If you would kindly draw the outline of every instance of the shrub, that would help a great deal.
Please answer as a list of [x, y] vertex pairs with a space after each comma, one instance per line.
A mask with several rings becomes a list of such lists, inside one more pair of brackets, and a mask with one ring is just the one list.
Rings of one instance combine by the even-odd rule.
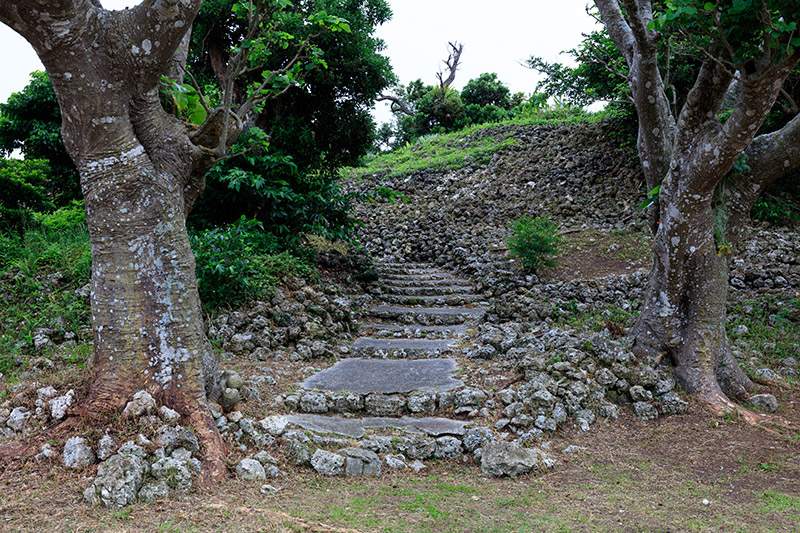
[[555, 256], [559, 253], [558, 246], [560, 242], [560, 238], [557, 233], [558, 229], [558, 224], [546, 217], [539, 217], [533, 218], [525, 216], [512, 223], [509, 227], [513, 235], [507, 239], [509, 255], [520, 260], [524, 268], [534, 272], [541, 268], [551, 267], [556, 264]]
[[63, 231], [79, 229], [85, 229], [87, 225], [86, 221], [84, 204], [83, 200], [73, 200], [69, 205], [62, 207], [51, 213], [38, 213], [34, 214], [34, 220], [47, 229], [58, 231]]
[[233, 307], [264, 296], [282, 279], [289, 275], [308, 276], [312, 269], [304, 262], [287, 251], [279, 252], [277, 239], [272, 235], [264, 232], [262, 224], [256, 220], [243, 217], [225, 228], [217, 228], [192, 234], [191, 241], [196, 260], [196, 271], [201, 301], [209, 308]]
[[33, 212], [52, 209], [52, 205], [47, 197], [45, 186], [48, 182], [49, 166], [45, 160], [29, 160], [23, 161], [12, 159], [0, 159], [0, 227], [19, 229], [29, 223]]

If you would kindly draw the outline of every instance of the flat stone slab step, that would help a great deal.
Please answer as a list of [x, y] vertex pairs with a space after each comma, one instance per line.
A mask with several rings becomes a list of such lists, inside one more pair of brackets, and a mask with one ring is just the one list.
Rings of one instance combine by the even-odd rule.
[[441, 272], [434, 272], [430, 273], [406, 273], [402, 274], [396, 273], [392, 273], [382, 274], [381, 277], [388, 280], [394, 280], [401, 281], [405, 280], [414, 281], [448, 280], [456, 279], [452, 274]]
[[418, 339], [396, 338], [381, 338], [361, 337], [349, 347], [354, 356], [371, 358], [376, 357], [425, 358], [438, 358], [453, 351], [458, 341], [457, 339]]
[[470, 319], [482, 317], [489, 311], [489, 307], [477, 307], [473, 308], [461, 307], [457, 308], [441, 307], [426, 307], [416, 308], [386, 305], [380, 305], [371, 310], [372, 316], [383, 319], [391, 319], [410, 324], [417, 323], [425, 325], [443, 325], [460, 324]]
[[407, 267], [403, 266], [393, 267], [388, 267], [380, 265], [375, 266], [379, 273], [392, 274], [427, 274], [446, 273], [439, 268], [431, 267]]
[[377, 261], [376, 266], [393, 267], [421, 268], [427, 268], [433, 266], [429, 263], [402, 262], [390, 261]]
[[[374, 393], [386, 394], [403, 393], [415, 391], [439, 392], [451, 390], [463, 386], [463, 382], [453, 378], [451, 374], [457, 367], [456, 361], [451, 359], [421, 359], [413, 360], [399, 359], [395, 360], [350, 358], [338, 361], [331, 367], [309, 377], [301, 384], [302, 388], [309, 390], [315, 389], [325, 391], [346, 391], [365, 394]], [[416, 341], [441, 344], [447, 341]]]
[[306, 414], [292, 414], [285, 417], [288, 422], [304, 429], [318, 433], [330, 433], [356, 439], [362, 438], [365, 434], [367, 429], [378, 429], [389, 428], [402, 430], [410, 433], [425, 434], [435, 437], [450, 435], [461, 436], [465, 434], [468, 422], [435, 417], [414, 418], [408, 417], [382, 417], [348, 418], [337, 416]]
[[458, 337], [464, 335], [468, 328], [462, 324], [454, 325], [425, 326], [416, 324], [408, 325], [387, 324], [375, 323], [363, 323], [359, 325], [359, 331], [366, 332], [374, 332], [379, 335], [381, 332], [396, 333], [402, 333], [407, 336], [435, 334], [445, 336]]
[[383, 291], [388, 294], [413, 297], [416, 296], [435, 296], [458, 295], [471, 295], [471, 287], [467, 285], [445, 285], [433, 286], [401, 287], [388, 285], [382, 287]]
[[417, 279], [406, 280], [400, 279], [382, 279], [381, 284], [385, 287], [408, 288], [425, 288], [448, 287], [458, 286], [469, 288], [473, 284], [468, 280], [457, 278], [447, 278], [445, 279], [417, 280]]
[[382, 296], [382, 300], [389, 304], [412, 305], [423, 305], [427, 306], [440, 305], [461, 305], [475, 303], [484, 299], [483, 295], [469, 294], [450, 294], [448, 295], [432, 295], [420, 296], [398, 295], [386, 295]]

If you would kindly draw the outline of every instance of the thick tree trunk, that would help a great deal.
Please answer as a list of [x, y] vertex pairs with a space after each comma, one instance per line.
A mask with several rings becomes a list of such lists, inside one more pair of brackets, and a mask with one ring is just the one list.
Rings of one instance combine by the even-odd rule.
[[660, 220], [654, 242], [654, 260], [640, 317], [633, 330], [635, 354], [645, 359], [656, 360], [667, 357], [676, 364], [675, 376], [685, 389], [700, 396], [716, 411], [724, 412], [730, 402], [725, 395], [743, 400], [755, 387], [733, 359], [725, 330], [728, 277], [727, 251], [715, 236], [715, 219], [711, 195], [689, 194], [674, 194], [674, 186], [679, 182], [675, 173], [670, 173], [662, 186], [660, 197]]
[[216, 394], [218, 375], [212, 350], [204, 334], [192, 254], [185, 225], [183, 197], [179, 179], [155, 169], [141, 145], [133, 139], [125, 139], [113, 152], [126, 154], [119, 158], [89, 159], [80, 167], [92, 246], [92, 316], [94, 336], [94, 356], [91, 388], [81, 411], [86, 417], [102, 416], [120, 410], [137, 390], [147, 390], [163, 404], [182, 413], [202, 438], [208, 473], [215, 476], [224, 471], [224, 447], [206, 405], [207, 398]]
[[[193, 257], [185, 224], [186, 215], [203, 187], [203, 177], [216, 158], [214, 151], [192, 144], [185, 124], [164, 112], [159, 101], [158, 85], [161, 74], [167, 71], [200, 5], [200, 0], [146, 0], [131, 10], [108, 13], [92, 0], [49, 0], [40, 2], [3, 2], [0, 6], [0, 19], [21, 32], [33, 45], [50, 75], [62, 111], [64, 143], [80, 173], [92, 248], [92, 312], [94, 351], [91, 381], [86, 399], [77, 412], [89, 420], [114, 416], [137, 391], [143, 389], [184, 416], [184, 423], [196, 431], [204, 456], [204, 479], [210, 481], [226, 476], [225, 447], [206, 404], [217, 395], [219, 372], [204, 331]], [[213, 131], [213, 124], [199, 132]]]

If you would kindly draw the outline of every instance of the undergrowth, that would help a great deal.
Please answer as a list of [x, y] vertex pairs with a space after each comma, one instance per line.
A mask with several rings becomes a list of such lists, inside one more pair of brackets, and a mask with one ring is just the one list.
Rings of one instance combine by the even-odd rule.
[[[76, 341], [70, 349], [59, 353], [60, 357], [84, 360], [87, 353], [84, 343], [89, 343], [91, 316], [87, 291], [81, 289], [89, 282], [91, 273], [91, 245], [81, 202], [76, 202], [51, 214], [34, 214], [32, 226], [19, 232], [0, 233], [0, 332], [0, 373], [10, 378], [24, 367], [34, 353], [49, 358], [56, 356], [52, 348], [35, 347], [34, 337], [37, 329], [46, 327], [54, 337]], [[276, 237], [264, 231], [259, 222], [249, 219], [243, 219], [229, 226], [195, 233], [190, 236], [195, 254], [200, 295], [206, 311], [212, 314], [225, 307], [234, 307], [269, 295], [280, 282], [290, 276], [314, 278], [314, 249], [281, 249]]]
[[796, 357], [800, 348], [800, 298], [784, 299], [769, 295], [763, 297], [733, 302], [729, 303], [729, 314], [726, 328], [730, 340], [751, 355], [757, 356], [770, 366], [779, 366], [786, 357]]
[[5, 373], [12, 371], [25, 360], [24, 355], [31, 352], [33, 345], [33, 331], [38, 328], [54, 329], [61, 335], [71, 334], [78, 341], [90, 322], [88, 298], [75, 292], [89, 282], [91, 259], [88, 231], [83, 220], [76, 212], [82, 210], [82, 206], [69, 206], [39, 219], [39, 225], [19, 233], [0, 234], [0, 299], [4, 303], [0, 308], [0, 372]]

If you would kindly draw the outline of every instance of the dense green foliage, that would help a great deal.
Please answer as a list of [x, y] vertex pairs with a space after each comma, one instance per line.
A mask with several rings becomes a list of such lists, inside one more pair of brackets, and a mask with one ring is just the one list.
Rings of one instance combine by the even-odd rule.
[[242, 218], [224, 228], [217, 228], [192, 234], [190, 238], [196, 259], [196, 271], [201, 299], [207, 308], [234, 307], [264, 296], [282, 279], [289, 274], [305, 276], [311, 275], [312, 268], [308, 261], [281, 250], [274, 236], [263, 231], [263, 226], [258, 220]]
[[465, 105], [490, 106], [494, 106], [508, 110], [511, 106], [510, 90], [497, 78], [497, 73], [483, 73], [478, 78], [470, 80], [464, 87], [461, 92], [461, 97]]
[[[376, 96], [394, 80], [388, 60], [381, 52], [384, 44], [373, 35], [376, 27], [389, 19], [391, 12], [385, 0], [349, 0], [344, 2], [313, 0], [287, 10], [280, 19], [280, 30], [300, 39], [307, 38], [313, 30], [304, 22], [309, 13], [321, 10], [349, 21], [350, 32], [330, 32], [314, 37], [314, 43], [321, 51], [325, 67], [305, 72], [302, 87], [294, 87], [266, 103], [254, 122], [270, 141], [254, 152], [222, 163], [208, 175], [206, 191], [198, 203], [192, 223], [201, 227], [230, 222], [242, 215], [255, 216], [264, 223], [265, 230], [285, 238], [295, 239], [302, 232], [319, 233], [329, 237], [344, 236], [352, 230], [353, 222], [347, 215], [350, 201], [341, 194], [336, 170], [343, 165], [354, 165], [375, 144], [375, 126], [369, 111]], [[229, 50], [242, 31], [229, 13], [233, 0], [205, 2], [193, 29], [193, 43], [190, 61], [195, 76], [207, 86], [215, 82]], [[292, 47], [276, 48], [264, 59], [264, 68], [275, 69], [294, 53]], [[249, 139], [243, 138], [237, 148], [242, 148]]]
[[[266, 148], [257, 148], [237, 157], [221, 162], [210, 171], [207, 178], [212, 183], [216, 183], [218, 188], [196, 206], [193, 220], [196, 227], [213, 227], [212, 222], [228, 224], [243, 216], [260, 220], [264, 226], [264, 230], [280, 239], [283, 246], [294, 247], [300, 244], [307, 234], [315, 234], [330, 239], [350, 239], [357, 223], [351, 216], [353, 196], [345, 194], [339, 185], [337, 175], [331, 172], [301, 173], [291, 157], [274, 154]], [[234, 145], [234, 150], [246, 148], [252, 141], [247, 135]]]
[[75, 199], [80, 198], [80, 188], [77, 170], [65, 149], [61, 137], [61, 116], [55, 94], [47, 74], [40, 72], [33, 72], [29, 83], [22, 91], [12, 94], [5, 103], [0, 103], [0, 155], [8, 157], [16, 150], [20, 150], [26, 159], [42, 159], [47, 161], [50, 167], [49, 176], [44, 185], [50, 200], [57, 205], [64, 205]]
[[[508, 89], [499, 81], [495, 73], [484, 73], [476, 79], [470, 80], [461, 93], [448, 86], [444, 91], [439, 87], [425, 85], [419, 78], [405, 86], [395, 87], [396, 96], [412, 114], [396, 111], [396, 125], [385, 126], [381, 132], [381, 144], [396, 148], [426, 135], [444, 133], [460, 130], [470, 125], [500, 122], [508, 119], [515, 115], [511, 112], [512, 102]], [[515, 95], [514, 101], [518, 106], [522, 100], [521, 96]]]
[[558, 224], [547, 217], [538, 217], [534, 218], [523, 216], [508, 227], [512, 234], [507, 240], [508, 251], [510, 256], [519, 259], [525, 269], [535, 272], [540, 269], [554, 266], [558, 263], [555, 259], [559, 251], [560, 236], [558, 234]]
[[0, 159], [0, 228], [19, 228], [30, 221], [34, 211], [50, 210], [53, 206], [46, 193], [46, 187], [49, 182], [51, 172], [47, 161], [41, 160], [30, 160]]
[[[451, 87], [444, 88], [428, 85], [418, 79], [406, 85], [398, 85], [393, 89], [394, 97], [404, 105], [394, 104], [393, 109], [395, 119], [393, 124], [383, 124], [378, 134], [378, 147], [397, 149], [428, 135], [455, 132], [476, 125], [499, 123], [510, 120], [539, 120], [550, 109], [547, 104], [547, 96], [541, 93], [533, 93], [526, 98], [523, 93], [511, 94], [509, 90], [497, 77], [497, 73], [483, 73], [477, 78], [469, 80], [461, 92]], [[555, 111], [569, 115], [572, 111], [556, 105]]]

